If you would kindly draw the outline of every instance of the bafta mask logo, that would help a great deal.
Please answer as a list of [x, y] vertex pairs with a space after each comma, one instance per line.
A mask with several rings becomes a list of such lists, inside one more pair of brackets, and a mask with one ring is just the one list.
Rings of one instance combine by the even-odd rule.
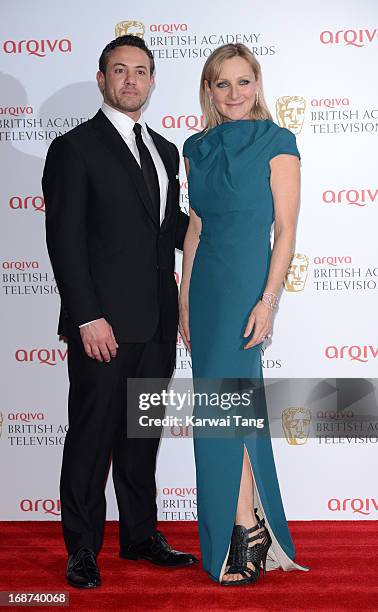
[[310, 410], [304, 407], [289, 407], [282, 411], [282, 424], [286, 439], [289, 445], [302, 445], [306, 443], [308, 438], [311, 418]]
[[144, 38], [145, 28], [144, 24], [140, 21], [136, 20], [126, 20], [128, 21], [123, 21], [116, 24], [115, 31], [115, 37], [117, 38], [124, 35], [134, 35], [140, 38]]
[[305, 99], [300, 96], [281, 96], [276, 101], [276, 114], [279, 125], [288, 129], [295, 134], [299, 134], [301, 132], [304, 120], [304, 115], [306, 104]]
[[0, 438], [2, 434], [3, 416], [3, 415], [0, 411]]
[[305, 254], [296, 253], [293, 257], [287, 272], [284, 283], [285, 289], [289, 292], [298, 292], [303, 290], [305, 286], [308, 271], [309, 259]]

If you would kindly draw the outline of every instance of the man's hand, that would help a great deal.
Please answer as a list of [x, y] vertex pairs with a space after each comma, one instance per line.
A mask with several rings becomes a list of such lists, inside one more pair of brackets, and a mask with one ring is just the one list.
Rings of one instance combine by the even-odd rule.
[[110, 362], [111, 358], [116, 357], [118, 345], [114, 336], [112, 328], [104, 318], [100, 318], [80, 328], [80, 333], [85, 351], [88, 357], [95, 359], [101, 362]]

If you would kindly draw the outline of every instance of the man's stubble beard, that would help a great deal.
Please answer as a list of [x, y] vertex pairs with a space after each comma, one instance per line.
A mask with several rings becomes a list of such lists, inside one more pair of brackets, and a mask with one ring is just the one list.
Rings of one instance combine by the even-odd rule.
[[126, 112], [128, 113], [132, 112], [136, 112], [142, 109], [148, 98], [148, 94], [144, 100], [141, 96], [138, 100], [132, 102], [123, 101], [117, 96], [111, 96], [106, 95], [106, 89], [104, 92], [104, 100], [111, 106], [122, 112]]
[[127, 112], [136, 112], [142, 109], [143, 106], [145, 102], [140, 99], [139, 100], [139, 101], [134, 103], [130, 103], [128, 104], [117, 101], [117, 108], [120, 110]]

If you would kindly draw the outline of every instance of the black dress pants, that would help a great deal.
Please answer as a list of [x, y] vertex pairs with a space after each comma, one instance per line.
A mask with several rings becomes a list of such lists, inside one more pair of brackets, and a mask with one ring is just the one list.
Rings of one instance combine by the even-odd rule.
[[159, 438], [128, 438], [126, 431], [126, 411], [137, 410], [137, 406], [127, 406], [127, 378], [171, 378], [174, 369], [176, 348], [175, 341], [168, 343], [161, 342], [160, 325], [153, 339], [145, 343], [120, 343], [116, 357], [107, 363], [91, 359], [86, 355], [79, 335], [68, 340], [68, 370], [70, 383], [68, 409], [69, 425], [64, 448], [60, 487], [63, 534], [68, 553], [73, 553], [81, 547], [91, 548], [97, 554], [101, 548], [106, 513], [105, 486], [111, 458], [113, 463], [112, 471], [119, 512], [119, 524], [120, 546], [140, 543], [155, 532], [157, 517], [155, 472]]

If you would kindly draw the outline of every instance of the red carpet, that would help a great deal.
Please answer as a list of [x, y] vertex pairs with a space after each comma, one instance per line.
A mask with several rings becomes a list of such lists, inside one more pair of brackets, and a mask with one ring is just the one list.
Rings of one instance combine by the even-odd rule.
[[[67, 591], [70, 595], [70, 610], [166, 610], [177, 612], [183, 610], [210, 611], [250, 611], [265, 610], [286, 611], [345, 610], [364, 611], [378, 610], [378, 521], [317, 521], [307, 522], [297, 521], [289, 523], [296, 547], [298, 562], [311, 567], [308, 573], [298, 571], [287, 573], [280, 570], [271, 571], [256, 584], [237, 588], [225, 588], [210, 580], [199, 566], [178, 570], [156, 569], [144, 561], [132, 562], [119, 559], [117, 552], [117, 524], [113, 522], [107, 524], [104, 546], [98, 559], [103, 579], [103, 587], [84, 591], [69, 587], [64, 580], [65, 554], [59, 523], [35, 522], [0, 522], [0, 591]], [[199, 554], [196, 523], [172, 523], [159, 525], [174, 547]], [[48, 606], [44, 610], [61, 609]]]

